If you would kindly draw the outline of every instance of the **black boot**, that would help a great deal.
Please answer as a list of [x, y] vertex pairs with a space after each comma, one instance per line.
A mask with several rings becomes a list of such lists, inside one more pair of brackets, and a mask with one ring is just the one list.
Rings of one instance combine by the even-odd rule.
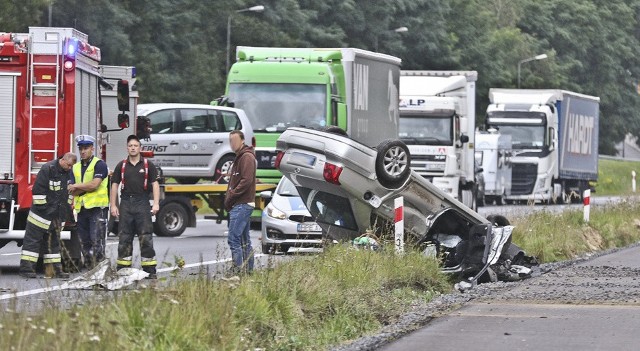
[[29, 261], [25, 260], [21, 260], [20, 262], [19, 275], [26, 278], [37, 278], [37, 275], [35, 269], [36, 263], [34, 262]]
[[54, 275], [55, 278], [68, 279], [70, 276], [70, 274], [64, 271], [61, 263], [53, 263]]

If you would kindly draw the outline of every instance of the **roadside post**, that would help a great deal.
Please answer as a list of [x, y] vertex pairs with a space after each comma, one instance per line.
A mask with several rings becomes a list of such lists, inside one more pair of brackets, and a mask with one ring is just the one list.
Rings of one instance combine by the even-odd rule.
[[590, 209], [590, 189], [586, 189], [583, 193], [583, 202], [584, 208], [583, 219], [585, 223], [589, 223]]
[[404, 253], [404, 214], [403, 197], [399, 197], [394, 200], [395, 218], [394, 223], [395, 221], [395, 247], [397, 253]]
[[632, 192], [636, 193], [636, 173], [634, 169], [631, 173], [632, 173]]

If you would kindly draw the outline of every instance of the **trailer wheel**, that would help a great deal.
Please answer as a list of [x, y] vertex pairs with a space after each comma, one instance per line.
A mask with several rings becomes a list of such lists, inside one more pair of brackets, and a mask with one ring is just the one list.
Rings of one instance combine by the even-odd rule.
[[380, 183], [384, 186], [391, 189], [398, 188], [407, 180], [410, 175], [410, 155], [408, 147], [402, 141], [395, 139], [389, 139], [381, 142], [377, 147], [377, 154], [375, 166], [377, 176]]
[[154, 231], [156, 235], [164, 237], [176, 237], [181, 235], [186, 230], [188, 214], [186, 209], [180, 204], [171, 202], [161, 206], [159, 211], [156, 216], [156, 220], [154, 224]]
[[195, 184], [198, 183], [199, 179], [200, 178], [188, 177], [175, 177], [176, 182], [180, 184], [189, 185]]

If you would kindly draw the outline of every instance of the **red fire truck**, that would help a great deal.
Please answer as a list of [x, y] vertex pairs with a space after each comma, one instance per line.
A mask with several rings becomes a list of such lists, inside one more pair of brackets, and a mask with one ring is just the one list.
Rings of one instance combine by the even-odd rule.
[[[98, 141], [95, 154], [104, 158], [103, 148], [108, 130], [102, 118], [100, 93], [104, 88], [117, 91], [121, 114], [117, 116], [105, 116], [109, 119], [118, 120], [119, 130], [129, 127], [128, 117], [124, 112], [128, 110], [130, 88], [127, 81], [120, 79], [116, 88], [103, 77], [99, 64], [101, 57], [100, 49], [89, 44], [87, 35], [71, 28], [31, 27], [28, 33], [0, 33], [0, 248], [12, 241], [17, 241], [20, 246], [23, 238], [27, 215], [32, 202], [32, 189], [37, 173], [43, 164], [70, 151], [75, 151], [74, 137], [81, 134], [93, 135]], [[70, 232], [66, 229], [62, 234], [63, 241], [70, 238]]]

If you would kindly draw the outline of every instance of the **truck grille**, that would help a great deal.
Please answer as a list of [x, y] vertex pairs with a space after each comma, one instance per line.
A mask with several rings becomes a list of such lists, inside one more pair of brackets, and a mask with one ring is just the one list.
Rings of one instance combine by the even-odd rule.
[[443, 176], [444, 172], [446, 159], [446, 155], [411, 155], [411, 168], [417, 173], [425, 177]]
[[512, 182], [511, 195], [528, 195], [533, 193], [533, 189], [537, 178], [537, 164], [518, 164], [514, 163], [512, 166]]

